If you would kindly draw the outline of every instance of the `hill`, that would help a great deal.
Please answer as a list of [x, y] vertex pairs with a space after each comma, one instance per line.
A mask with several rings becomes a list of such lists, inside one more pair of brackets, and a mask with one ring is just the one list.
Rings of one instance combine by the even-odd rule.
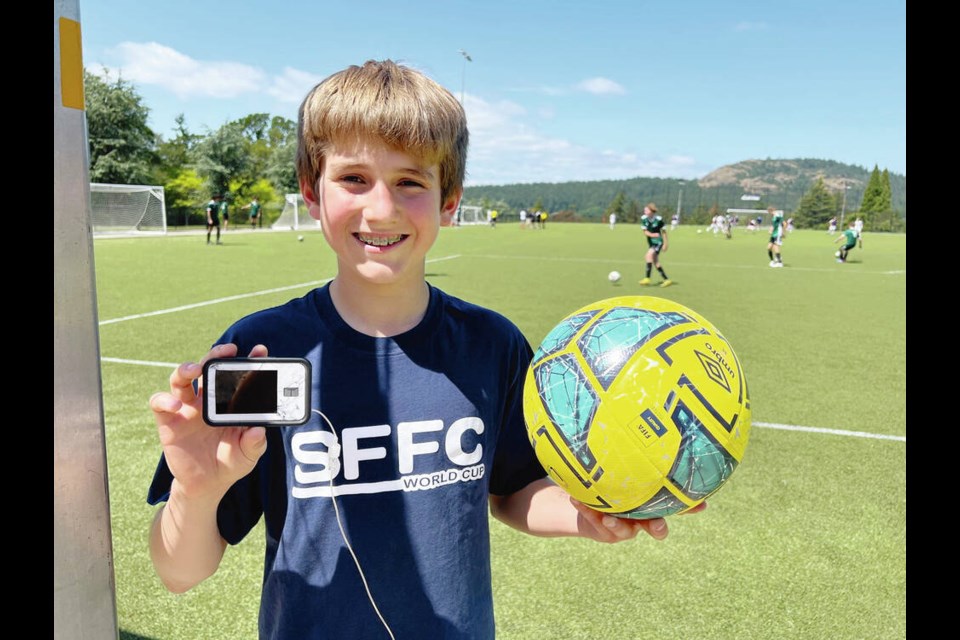
[[[625, 198], [639, 205], [651, 201], [657, 202], [661, 212], [672, 215], [679, 205], [682, 214], [706, 214], [709, 209], [777, 207], [789, 212], [795, 210], [803, 196], [817, 179], [822, 178], [827, 188], [840, 195], [847, 184], [846, 210], [856, 212], [873, 169], [821, 159], [767, 159], [744, 161], [722, 167], [697, 180], [640, 177], [623, 180], [553, 183], [539, 183], [466, 187], [463, 203], [497, 209], [508, 216], [521, 210], [534, 208], [539, 200], [543, 209], [551, 213], [564, 212], [581, 219], [600, 219], [611, 202], [622, 192]], [[890, 173], [893, 208], [906, 218], [906, 176]], [[760, 195], [760, 201], [743, 201], [741, 197], [746, 194]]]

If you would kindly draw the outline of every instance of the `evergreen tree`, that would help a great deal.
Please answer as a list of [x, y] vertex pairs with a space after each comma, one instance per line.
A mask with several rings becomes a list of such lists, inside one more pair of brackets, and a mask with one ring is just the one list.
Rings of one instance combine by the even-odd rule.
[[798, 207], [794, 214], [794, 225], [798, 228], [805, 228], [825, 226], [831, 217], [837, 214], [839, 207], [836, 196], [827, 189], [821, 176], [802, 198]]
[[860, 207], [860, 212], [865, 216], [885, 210], [884, 203], [884, 189], [881, 174], [878, 167], [875, 165], [868, 182], [863, 195]]
[[622, 218], [623, 222], [628, 223], [634, 223], [639, 222], [641, 215], [642, 217], [643, 208], [636, 199], [630, 198], [626, 205]]
[[888, 170], [885, 168], [882, 173], [881, 178], [881, 203], [882, 207], [881, 211], [888, 211], [892, 210], [892, 193], [890, 181], [890, 176]]
[[611, 213], [616, 214], [617, 218], [626, 222], [624, 215], [627, 204], [625, 193], [621, 190], [616, 193], [616, 194], [613, 200], [608, 205], [604, 211], [603, 218], [608, 220]]

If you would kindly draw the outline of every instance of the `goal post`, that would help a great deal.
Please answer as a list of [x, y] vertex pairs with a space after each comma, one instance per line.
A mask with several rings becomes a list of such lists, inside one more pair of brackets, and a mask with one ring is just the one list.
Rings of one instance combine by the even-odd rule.
[[271, 225], [271, 229], [278, 230], [320, 229], [320, 222], [310, 216], [306, 205], [301, 194], [295, 193], [285, 195], [284, 207], [278, 219]]
[[462, 226], [469, 225], [484, 225], [489, 223], [487, 212], [482, 207], [478, 206], [461, 205], [458, 214], [458, 224]]
[[131, 185], [90, 183], [91, 219], [93, 233], [99, 235], [108, 234], [167, 233], [167, 225], [164, 190], [163, 186], [147, 185]]

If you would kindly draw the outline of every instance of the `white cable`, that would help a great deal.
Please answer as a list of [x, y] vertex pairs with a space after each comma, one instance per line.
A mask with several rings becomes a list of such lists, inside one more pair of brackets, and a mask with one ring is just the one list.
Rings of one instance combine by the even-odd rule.
[[[335, 511], [337, 523], [343, 540], [357, 568], [367, 594], [369, 600], [381, 622], [392, 640], [395, 640], [395, 637], [380, 611], [373, 597], [358, 559], [348, 539], [342, 524], [334, 488], [332, 471], [331, 470], [329, 481], [331, 492], [331, 499]], [[314, 409], [311, 410], [322, 417], [330, 428], [335, 437], [339, 440], [336, 430], [325, 414], [318, 410]]]

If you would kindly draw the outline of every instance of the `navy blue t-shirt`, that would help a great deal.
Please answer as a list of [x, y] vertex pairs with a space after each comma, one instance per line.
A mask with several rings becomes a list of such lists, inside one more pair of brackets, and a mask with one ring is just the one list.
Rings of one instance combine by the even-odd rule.
[[[261, 342], [273, 357], [306, 357], [312, 364], [312, 406], [331, 421], [335, 434], [317, 412], [306, 425], [267, 429], [268, 449], [251, 474], [234, 484], [217, 509], [221, 536], [235, 545], [264, 517], [266, 534], [265, 569], [259, 621], [261, 638], [312, 639], [389, 638], [369, 600], [360, 576], [339, 529], [331, 493], [335, 495], [343, 527], [362, 568], [377, 606], [396, 638], [494, 638], [487, 495], [507, 495], [546, 475], [536, 458], [525, 431], [522, 414], [522, 387], [532, 352], [520, 330], [502, 315], [455, 298], [431, 286], [428, 310], [418, 326], [398, 336], [377, 339], [354, 331], [338, 316], [326, 285], [284, 305], [249, 315], [231, 326], [217, 343], [234, 342], [242, 355]], [[162, 456], [147, 499], [154, 505], [168, 499], [171, 477]]]

